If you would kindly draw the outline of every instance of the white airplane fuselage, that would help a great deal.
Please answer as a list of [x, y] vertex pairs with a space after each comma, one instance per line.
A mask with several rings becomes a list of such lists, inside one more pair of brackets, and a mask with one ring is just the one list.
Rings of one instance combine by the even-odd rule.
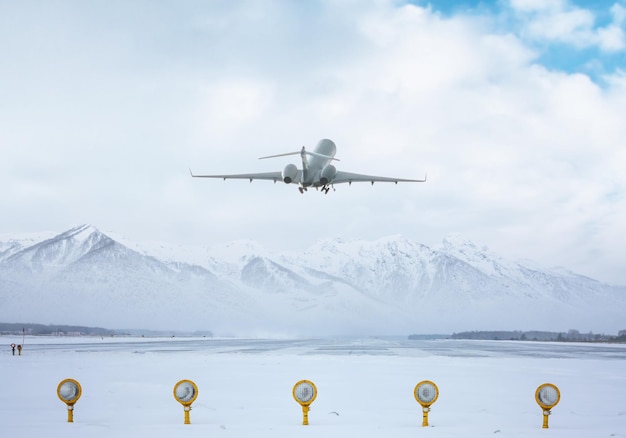
[[308, 154], [304, 152], [304, 147], [301, 154], [302, 160], [302, 172], [301, 187], [318, 187], [327, 185], [336, 171], [334, 167], [330, 164], [336, 153], [336, 146], [333, 141], [327, 139], [323, 139], [319, 141], [314, 150], [314, 154]]

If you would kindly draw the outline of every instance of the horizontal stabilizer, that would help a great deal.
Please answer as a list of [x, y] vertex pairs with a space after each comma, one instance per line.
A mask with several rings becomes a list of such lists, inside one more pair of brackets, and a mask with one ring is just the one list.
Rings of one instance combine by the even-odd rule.
[[281, 157], [286, 156], [297, 155], [301, 155], [301, 152], [299, 151], [297, 152], [286, 153], [274, 155], [261, 157], [258, 159], [265, 159]]
[[258, 159], [265, 159], [281, 157], [286, 156], [299, 155], [303, 157], [306, 155], [314, 156], [336, 161], [340, 161], [340, 160], [331, 156], [322, 154], [315, 152], [307, 151], [304, 146], [300, 151], [280, 154], [261, 157]]

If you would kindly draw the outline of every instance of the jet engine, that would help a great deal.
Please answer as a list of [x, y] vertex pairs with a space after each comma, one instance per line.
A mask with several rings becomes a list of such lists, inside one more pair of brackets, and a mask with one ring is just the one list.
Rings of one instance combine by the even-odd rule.
[[336, 167], [328, 163], [322, 170], [320, 174], [320, 183], [323, 187], [324, 186], [328, 184], [333, 180], [337, 173]]
[[293, 164], [290, 164], [286, 165], [282, 172], [282, 178], [284, 182], [284, 183], [289, 184], [293, 182], [296, 179], [298, 172], [297, 166]]

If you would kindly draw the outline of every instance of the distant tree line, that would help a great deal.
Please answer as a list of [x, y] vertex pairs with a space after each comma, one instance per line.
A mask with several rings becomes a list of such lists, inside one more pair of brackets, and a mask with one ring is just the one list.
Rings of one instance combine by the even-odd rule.
[[4, 323], [0, 322], [0, 334], [5, 335], [22, 335], [23, 333], [27, 335], [75, 335], [98, 336], [106, 336], [119, 335], [120, 333], [115, 331], [98, 327], [91, 327], [67, 325], [48, 325], [28, 323]]
[[0, 335], [21, 335], [23, 334], [35, 336], [48, 336], [52, 335], [61, 336], [146, 336], [150, 337], [163, 336], [184, 336], [213, 337], [212, 331], [207, 330], [203, 330], [191, 332], [179, 331], [163, 331], [138, 329], [118, 330], [112, 330], [98, 327], [94, 327], [67, 325], [47, 325], [31, 323], [4, 323], [0, 322]]
[[[626, 342], [626, 330], [620, 330], [617, 336], [613, 335], [599, 334], [591, 332], [586, 333], [582, 333], [574, 329], [572, 329], [567, 332], [531, 331], [471, 331], [454, 333], [449, 337], [452, 339], [491, 340], [549, 341], [564, 342]], [[408, 339], [412, 339], [412, 334]]]

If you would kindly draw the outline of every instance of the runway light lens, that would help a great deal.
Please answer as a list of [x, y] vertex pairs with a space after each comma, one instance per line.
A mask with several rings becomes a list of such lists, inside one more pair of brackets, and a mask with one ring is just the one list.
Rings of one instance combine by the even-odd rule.
[[542, 404], [546, 406], [555, 406], [559, 400], [559, 396], [557, 391], [554, 387], [550, 386], [543, 386], [539, 391], [538, 397]]
[[78, 388], [76, 384], [72, 382], [67, 381], [62, 384], [59, 390], [60, 397], [64, 401], [72, 401], [76, 399], [78, 392]]
[[73, 379], [65, 379], [58, 384], [57, 390], [57, 394], [60, 400], [68, 404], [74, 404], [80, 397], [82, 393], [82, 390], [79, 382]]
[[310, 382], [304, 381], [298, 383], [295, 388], [294, 394], [296, 399], [299, 403], [304, 404], [312, 402], [316, 394], [314, 386]]
[[433, 384], [426, 383], [418, 387], [417, 392], [417, 397], [420, 402], [424, 404], [428, 404], [432, 403], [437, 396], [437, 391]]
[[429, 406], [437, 400], [438, 396], [438, 388], [433, 382], [429, 381], [422, 381], [416, 385], [414, 392], [415, 399], [423, 406]]
[[191, 383], [187, 382], [183, 382], [176, 387], [176, 398], [182, 403], [187, 403], [193, 400], [196, 392], [194, 387]]

